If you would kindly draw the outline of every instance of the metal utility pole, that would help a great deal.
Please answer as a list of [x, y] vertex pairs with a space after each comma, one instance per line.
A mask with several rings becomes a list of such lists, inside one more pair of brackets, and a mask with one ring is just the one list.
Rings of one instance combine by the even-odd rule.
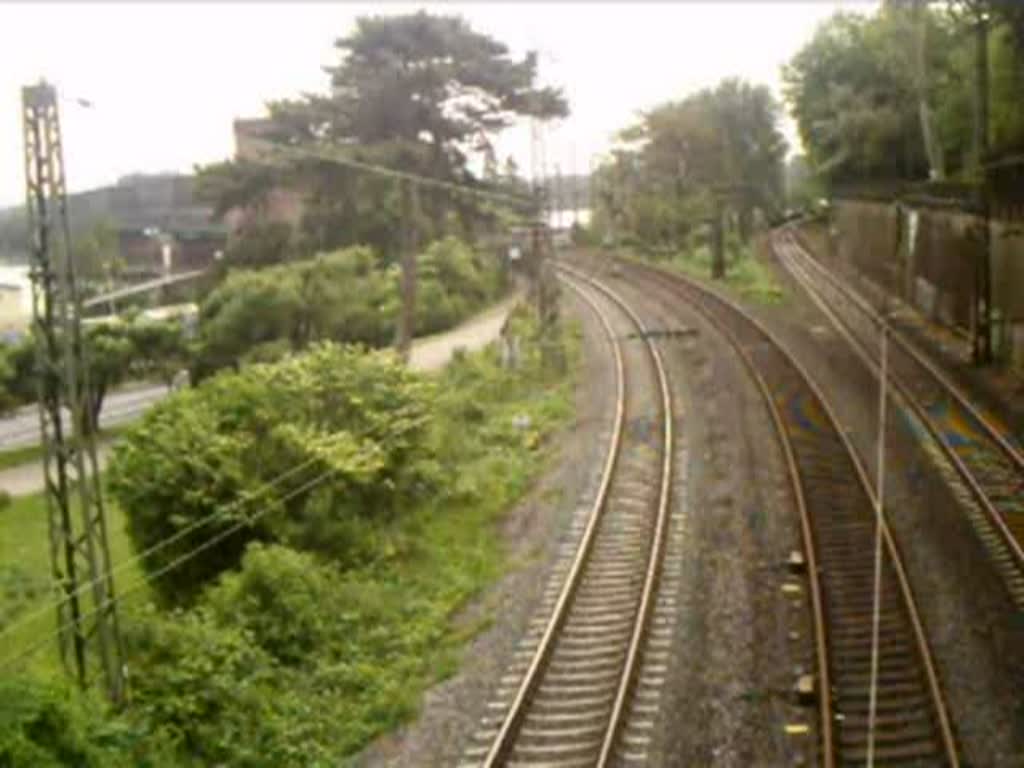
[[403, 359], [408, 360], [414, 333], [417, 272], [417, 265], [419, 202], [417, 189], [411, 180], [405, 179], [401, 183], [403, 230], [404, 234], [403, 238], [401, 260], [401, 305], [396, 344], [397, 350]]
[[972, 355], [975, 363], [982, 364], [991, 362], [991, 284], [990, 273], [991, 265], [990, 206], [986, 168], [989, 151], [989, 92], [988, 37], [989, 21], [985, 7], [980, 5], [976, 7], [975, 40], [976, 69], [975, 76], [974, 122], [974, 146], [978, 179], [981, 252], [975, 262], [974, 299], [972, 309]]
[[555, 220], [554, 225], [556, 229], [561, 229], [563, 220], [563, 209], [564, 205], [563, 194], [563, 179], [560, 165], [556, 164], [555, 169], [554, 204], [553, 207], [555, 214]]
[[574, 231], [579, 226], [580, 199], [580, 191], [581, 183], [577, 172], [576, 155], [576, 146], [574, 141], [571, 145], [570, 156], [570, 176], [572, 185], [571, 190], [572, 218], [571, 225]]
[[716, 188], [713, 192], [713, 210], [711, 222], [711, 246], [712, 252], [711, 275], [712, 279], [722, 279], [725, 275], [723, 219], [723, 198], [726, 191], [722, 188]]
[[33, 306], [32, 329], [36, 347], [36, 374], [40, 421], [44, 450], [44, 474], [49, 524], [49, 543], [52, 578], [61, 595], [57, 614], [61, 657], [67, 671], [85, 688], [101, 675], [109, 697], [116, 703], [124, 697], [125, 677], [104, 510], [100, 488], [91, 417], [87, 412], [90, 387], [80, 324], [81, 310], [70, 246], [63, 154], [55, 88], [45, 82], [22, 88], [25, 171]]

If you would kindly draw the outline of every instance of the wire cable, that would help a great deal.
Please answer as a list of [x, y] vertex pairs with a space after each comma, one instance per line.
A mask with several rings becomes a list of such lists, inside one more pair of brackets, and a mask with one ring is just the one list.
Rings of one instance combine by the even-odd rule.
[[278, 166], [282, 158], [287, 159], [291, 157], [315, 159], [401, 181], [408, 181], [418, 186], [434, 187], [448, 191], [525, 206], [533, 206], [534, 202], [530, 197], [501, 192], [421, 175], [355, 159], [328, 147], [320, 149], [288, 145], [275, 145], [274, 149], [262, 154], [262, 158], [268, 165]]
[[[198, 519], [166, 538], [152, 545], [147, 549], [118, 562], [111, 567], [109, 574], [82, 582], [74, 591], [62, 595], [60, 600], [43, 605], [28, 613], [21, 616], [0, 630], [0, 639], [43, 616], [50, 611], [58, 608], [69, 599], [82, 595], [96, 583], [112, 580], [114, 575], [121, 572], [130, 565], [149, 557], [217, 519], [225, 516], [237, 508], [259, 497], [287, 478], [317, 461], [317, 457], [313, 456], [265, 483], [257, 489]], [[51, 588], [59, 588], [59, 584], [51, 581]]]
[[[264, 484], [241, 498], [194, 521], [184, 528], [144, 550], [114, 564], [110, 570], [109, 579], [129, 566], [152, 555], [202, 527], [213, 522], [239, 507], [256, 499], [289, 477], [310, 466], [320, 459], [316, 456], [312, 456], [264, 483]], [[67, 600], [74, 596], [81, 595], [96, 583], [107, 581], [108, 576], [100, 576], [80, 584], [74, 592], [63, 595], [59, 600], [41, 606], [0, 629], [0, 640], [12, 633], [16, 629], [21, 628], [49, 612], [57, 609]], [[393, 434], [399, 435], [415, 427], [408, 425], [402, 429]], [[50, 588], [59, 588], [59, 583], [51, 581]], [[292, 497], [290, 493], [284, 497], [282, 501]], [[208, 471], [215, 473], [214, 469], [207, 466]]]
[[[220, 532], [188, 552], [180, 556], [151, 574], [143, 577], [121, 592], [117, 598], [101, 606], [96, 606], [81, 615], [77, 621], [66, 622], [57, 628], [55, 632], [48, 633], [37, 642], [22, 651], [13, 654], [0, 661], [0, 670], [6, 670], [14, 664], [33, 655], [65, 632], [108, 607], [110, 603], [120, 603], [143, 587], [150, 584], [204, 551], [245, 527], [257, 521], [276, 507], [268, 506], [251, 516]], [[337, 469], [331, 468], [282, 497], [278, 502], [284, 502], [318, 485], [335, 473]]]

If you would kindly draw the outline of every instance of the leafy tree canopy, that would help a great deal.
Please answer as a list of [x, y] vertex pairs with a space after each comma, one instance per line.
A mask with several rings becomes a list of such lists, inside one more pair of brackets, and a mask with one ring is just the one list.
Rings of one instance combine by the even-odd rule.
[[781, 207], [785, 142], [778, 127], [779, 107], [768, 88], [729, 78], [712, 89], [705, 89], [682, 100], [665, 103], [645, 113], [639, 122], [621, 132], [622, 146], [613, 153], [612, 161], [599, 169], [594, 185], [597, 191], [597, 218], [656, 243], [679, 242], [690, 230], [710, 216], [713, 194], [724, 194], [735, 202], [746, 235], [753, 208], [773, 212]]
[[813, 171], [832, 184], [970, 176], [978, 160], [973, 138], [976, 67], [976, 26], [980, 18], [989, 24], [986, 54], [989, 76], [990, 144], [995, 153], [1024, 145], [1024, 110], [1018, 97], [1024, 84], [1024, 16], [1018, 4], [972, 0], [949, 3], [884, 3], [874, 14], [837, 13], [821, 24], [813, 37], [783, 69], [784, 90]]
[[[559, 90], [536, 86], [537, 58], [533, 52], [517, 60], [503, 43], [475, 31], [461, 18], [422, 13], [360, 18], [353, 32], [335, 42], [340, 61], [326, 69], [330, 79], [330, 94], [311, 94], [271, 103], [268, 139], [282, 146], [328, 148], [356, 159], [463, 184], [480, 184], [467, 167], [470, 153], [490, 150], [494, 136], [520, 117], [552, 118], [567, 115], [567, 103]], [[395, 236], [398, 211], [394, 180], [369, 177], [365, 172], [316, 159], [299, 159], [280, 169], [260, 170], [244, 160], [204, 168], [202, 187], [222, 212], [236, 205], [257, 207], [275, 182], [299, 183], [308, 194], [310, 205], [303, 227], [310, 249], [325, 250], [361, 242], [392, 251], [398, 244]], [[463, 219], [470, 215], [464, 200], [438, 189], [424, 189], [424, 206], [431, 239], [445, 232], [447, 211], [455, 211]]]

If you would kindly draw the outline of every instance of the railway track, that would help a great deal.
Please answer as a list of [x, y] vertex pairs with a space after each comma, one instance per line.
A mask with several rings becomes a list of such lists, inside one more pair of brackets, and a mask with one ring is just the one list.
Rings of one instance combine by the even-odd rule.
[[[865, 469], [817, 385], [771, 333], [754, 318], [720, 294], [684, 277], [638, 264], [619, 261], [620, 276], [648, 297], [677, 304], [680, 300], [699, 311], [731, 342], [761, 390], [773, 419], [787, 462], [793, 495], [800, 512], [815, 640], [816, 691], [819, 719], [819, 763], [825, 767], [864, 765], [871, 758], [875, 765], [959, 766], [959, 758], [951, 723], [925, 633], [895, 541], [884, 521], [876, 529], [876, 499]], [[880, 599], [875, 654], [874, 587], [876, 530], [881, 537]], [[873, 676], [876, 682], [874, 717], [870, 701]]]
[[[601, 766], [645, 761], [644, 745], [651, 718], [629, 725], [630, 713], [637, 708], [636, 693], [663, 680], [661, 661], [667, 646], [664, 627], [652, 626], [669, 522], [673, 455], [672, 400], [662, 359], [639, 317], [613, 290], [568, 271], [561, 275], [598, 317], [611, 344], [615, 361], [617, 397], [612, 434], [597, 495], [563, 578], [551, 592], [551, 613], [535, 624], [496, 695], [473, 741], [463, 753], [463, 765]], [[638, 333], [640, 341], [624, 342], [631, 332]]]
[[[887, 375], [898, 399], [924, 429], [938, 451], [940, 461], [950, 468], [967, 496], [965, 507], [972, 523], [1019, 611], [1024, 609], [1024, 455], [1018, 445], [919, 349], [890, 324], [886, 330], [890, 343]], [[854, 292], [803, 249], [789, 231], [775, 237], [775, 252], [784, 266], [878, 378], [880, 374], [878, 356], [883, 317], [866, 299]]]

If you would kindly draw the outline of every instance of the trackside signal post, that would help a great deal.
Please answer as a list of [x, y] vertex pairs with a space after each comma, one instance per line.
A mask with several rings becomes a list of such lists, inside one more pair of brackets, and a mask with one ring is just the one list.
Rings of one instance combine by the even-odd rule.
[[70, 247], [63, 154], [55, 88], [44, 82], [21, 89], [27, 210], [30, 241], [30, 274], [32, 285], [32, 331], [36, 348], [36, 377], [40, 424], [44, 449], [44, 473], [49, 529], [49, 549], [53, 582], [60, 595], [57, 613], [60, 653], [66, 669], [83, 688], [101, 678], [110, 698], [118, 703], [124, 696], [123, 657], [112, 578], [105, 516], [100, 489], [92, 425], [87, 423], [88, 370], [80, 325], [81, 305]]

